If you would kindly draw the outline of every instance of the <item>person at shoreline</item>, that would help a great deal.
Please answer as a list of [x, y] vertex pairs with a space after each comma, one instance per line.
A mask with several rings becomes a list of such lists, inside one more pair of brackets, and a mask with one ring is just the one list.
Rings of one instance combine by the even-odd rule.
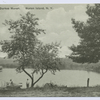
[[27, 79], [26, 84], [26, 88], [29, 88], [29, 79]]
[[13, 82], [11, 78], [10, 81], [10, 85], [13, 86]]

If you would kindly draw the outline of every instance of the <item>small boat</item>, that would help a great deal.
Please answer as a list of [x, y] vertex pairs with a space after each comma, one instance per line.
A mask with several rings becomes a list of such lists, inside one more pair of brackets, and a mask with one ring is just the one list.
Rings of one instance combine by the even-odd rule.
[[6, 88], [7, 90], [20, 89], [22, 86], [22, 84], [15, 84], [15, 83], [12, 85], [7, 85]]

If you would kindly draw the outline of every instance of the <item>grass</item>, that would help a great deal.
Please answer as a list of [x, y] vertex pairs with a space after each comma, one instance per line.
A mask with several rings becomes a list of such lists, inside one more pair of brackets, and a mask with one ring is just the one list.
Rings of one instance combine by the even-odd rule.
[[3, 97], [100, 97], [100, 86], [90, 87], [89, 88], [85, 87], [73, 87], [59, 86], [49, 83], [48, 83], [42, 87], [37, 86], [37, 87], [25, 89], [9, 90], [0, 90], [0, 96]]

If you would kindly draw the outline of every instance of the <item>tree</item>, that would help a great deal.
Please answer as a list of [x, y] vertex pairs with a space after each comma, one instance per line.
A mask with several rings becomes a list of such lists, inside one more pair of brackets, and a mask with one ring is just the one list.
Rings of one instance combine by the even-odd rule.
[[[60, 58], [58, 56], [59, 44], [57, 43], [55, 43], [43, 45], [42, 41], [34, 50], [34, 55], [32, 55], [28, 54], [27, 57], [24, 58], [26, 58], [24, 62], [24, 59], [20, 60], [21, 61], [21, 65], [17, 68], [17, 71], [24, 71], [31, 79], [32, 80], [31, 87], [33, 87], [44, 75], [45, 74], [49, 71], [53, 74], [55, 74], [56, 71], [58, 70], [58, 71], [60, 70], [60, 66], [58, 65], [61, 65]], [[27, 70], [23, 69], [23, 65], [24, 67], [24, 68], [28, 66], [32, 68], [32, 72], [31, 75], [27, 72], [25, 71]], [[39, 72], [40, 76], [37, 80], [34, 80], [34, 75], [37, 74], [38, 74]], [[25, 63], [26, 61], [26, 65]]]
[[[10, 20], [11, 21], [5, 20], [4, 26], [5, 25], [10, 27], [8, 29], [12, 35], [11, 36], [11, 40], [8, 41], [8, 40], [1, 41], [0, 43], [2, 47], [2, 52], [4, 52], [8, 54], [8, 58], [12, 58], [15, 59], [16, 63], [17, 61], [19, 65], [16, 70], [19, 72], [23, 72], [27, 74], [30, 78], [32, 82], [31, 83], [31, 87], [33, 87], [44, 75], [47, 71], [52, 71], [50, 72], [55, 73], [56, 70], [60, 70], [59, 69], [57, 65], [59, 63], [58, 54], [59, 44], [57, 43], [55, 43], [43, 45], [43, 43], [37, 39], [37, 35], [42, 34], [40, 33], [45, 33], [43, 29], [39, 29], [38, 26], [38, 21], [39, 19], [34, 17], [35, 15], [28, 12], [24, 17], [22, 14], [20, 19], [16, 21]], [[41, 74], [39, 78], [35, 81], [34, 80], [34, 75], [35, 73], [39, 73]], [[32, 73], [28, 73], [25, 69], [30, 67], [32, 69]]]
[[79, 45], [75, 46], [76, 45], [73, 45], [69, 48], [72, 50], [72, 54], [68, 57], [70, 58], [74, 61], [80, 63], [95, 63], [99, 61], [100, 59], [100, 4], [96, 4], [92, 6], [88, 5], [87, 6], [87, 10], [86, 12], [88, 16], [88, 18], [86, 22], [78, 21], [77, 21], [74, 19], [72, 19], [72, 23], [75, 30], [78, 34], [79, 38], [80, 36], [80, 41]]

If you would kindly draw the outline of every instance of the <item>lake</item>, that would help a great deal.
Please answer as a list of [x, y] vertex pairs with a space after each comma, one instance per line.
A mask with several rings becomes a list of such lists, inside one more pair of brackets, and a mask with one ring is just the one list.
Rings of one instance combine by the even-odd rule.
[[[100, 74], [94, 72], [90, 72], [77, 70], [60, 70], [62, 71], [57, 71], [55, 75], [54, 75], [49, 72], [47, 72], [44, 76], [35, 86], [38, 85], [38, 86], [42, 86], [46, 83], [50, 83], [51, 82], [53, 83], [62, 86], [60, 85], [65, 85], [65, 86], [67, 85], [69, 87], [75, 87], [80, 86], [84, 87], [82, 86], [87, 86], [87, 78], [90, 78], [90, 86], [93, 86], [100, 85]], [[28, 76], [23, 72], [21, 73], [17, 73], [15, 69], [9, 68], [5, 68], [1, 71], [3, 72], [0, 72], [0, 86], [3, 86], [5, 82], [9, 82], [11, 78], [13, 81], [13, 82], [18, 84], [21, 83], [23, 84], [23, 87], [21, 88], [25, 88], [26, 86], [26, 82], [27, 78], [30, 80]], [[35, 75], [35, 79], [37, 79], [39, 77], [39, 73], [38, 76], [36, 73]], [[30, 74], [32, 72], [31, 69], [27, 69], [27, 70]]]

